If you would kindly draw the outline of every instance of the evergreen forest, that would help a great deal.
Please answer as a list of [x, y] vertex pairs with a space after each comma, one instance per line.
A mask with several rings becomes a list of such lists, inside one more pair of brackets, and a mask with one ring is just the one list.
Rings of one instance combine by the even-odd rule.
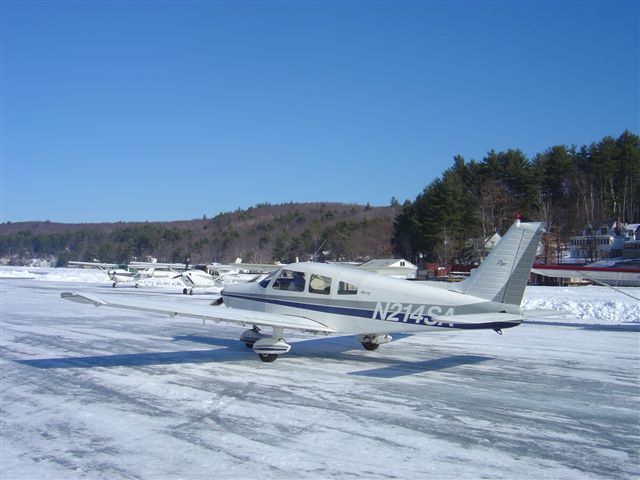
[[496, 232], [503, 234], [513, 221], [515, 214], [520, 214], [523, 221], [544, 221], [547, 225], [546, 243], [554, 253], [573, 236], [578, 235], [585, 225], [615, 219], [625, 223], [640, 223], [640, 138], [627, 130], [617, 138], [608, 136], [588, 146], [553, 146], [529, 160], [521, 150], [491, 151], [480, 161], [466, 161], [463, 157], [455, 156], [453, 165], [429, 185], [412, 201], [405, 202], [394, 222], [392, 242], [395, 254], [408, 259], [449, 263], [482, 256], [485, 240]]

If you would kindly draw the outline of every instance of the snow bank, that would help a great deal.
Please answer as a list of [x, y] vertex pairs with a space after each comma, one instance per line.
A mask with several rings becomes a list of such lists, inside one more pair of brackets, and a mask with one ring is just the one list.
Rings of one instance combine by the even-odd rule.
[[533, 286], [527, 287], [522, 304], [523, 310], [554, 310], [567, 313], [568, 317], [562, 317], [562, 322], [577, 323], [602, 323], [607, 324], [640, 323], [640, 288], [627, 287], [621, 288], [617, 291], [607, 287], [587, 285], [588, 286], [564, 287], [549, 287]]
[[25, 269], [20, 269], [19, 267], [15, 267], [11, 269], [5, 268], [0, 269], [0, 278], [5, 278], [9, 279], [13, 278], [18, 279], [31, 279], [35, 278], [35, 274]]

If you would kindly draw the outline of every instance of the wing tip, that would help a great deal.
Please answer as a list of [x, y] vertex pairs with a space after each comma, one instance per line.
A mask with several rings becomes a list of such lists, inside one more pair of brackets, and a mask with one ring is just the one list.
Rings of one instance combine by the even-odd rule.
[[87, 304], [91, 304], [97, 306], [106, 305], [108, 303], [98, 297], [91, 296], [86, 294], [81, 294], [77, 292], [73, 291], [74, 292], [63, 292], [60, 294], [61, 298], [78, 303]]

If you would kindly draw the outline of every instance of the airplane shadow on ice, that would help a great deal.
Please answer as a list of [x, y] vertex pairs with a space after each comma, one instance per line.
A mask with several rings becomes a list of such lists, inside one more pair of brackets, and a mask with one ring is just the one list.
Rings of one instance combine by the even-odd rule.
[[220, 338], [216, 344], [221, 347], [228, 347], [205, 350], [188, 350], [164, 352], [153, 352], [107, 355], [82, 356], [58, 358], [36, 359], [18, 360], [17, 363], [44, 369], [74, 368], [118, 367], [122, 366], [131, 367], [162, 365], [225, 362], [246, 360], [248, 355], [239, 348], [240, 343], [236, 340]]
[[[141, 353], [19, 360], [15, 362], [41, 369], [94, 368], [103, 367], [131, 367], [228, 362], [240, 362], [251, 360], [259, 361], [253, 352], [238, 340], [224, 338], [195, 335], [185, 335], [172, 338], [174, 342], [189, 342], [219, 347], [215, 349]], [[365, 352], [352, 336], [341, 336], [291, 341], [292, 349], [280, 362], [286, 362], [288, 358], [309, 358], [328, 359], [376, 366], [376, 368], [347, 373], [350, 375], [385, 378], [391, 378], [441, 370], [464, 365], [470, 365], [492, 360], [493, 357], [473, 355], [454, 355], [414, 362], [397, 358], [376, 356], [376, 352]], [[395, 341], [410, 335], [395, 335]]]

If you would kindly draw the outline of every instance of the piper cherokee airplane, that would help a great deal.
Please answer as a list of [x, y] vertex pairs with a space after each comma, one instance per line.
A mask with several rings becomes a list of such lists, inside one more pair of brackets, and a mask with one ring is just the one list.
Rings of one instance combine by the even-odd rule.
[[[167, 314], [171, 317], [178, 315], [217, 322], [224, 321], [252, 327], [241, 334], [240, 339], [257, 354], [262, 361], [271, 362], [292, 349], [282, 336], [285, 329], [322, 334], [354, 334], [366, 350], [373, 350], [392, 340], [391, 333], [405, 333], [491, 329], [499, 333], [504, 329], [520, 325], [524, 319], [520, 304], [543, 229], [543, 223], [521, 223], [518, 218], [481, 265], [464, 281], [454, 284], [428, 284], [403, 280], [342, 266], [316, 263], [298, 263], [282, 266], [261, 280], [224, 286], [217, 306], [195, 305], [191, 303], [123, 298], [104, 299], [77, 292], [62, 292], [61, 297], [74, 302]], [[271, 333], [263, 333], [263, 327], [271, 327]]]

